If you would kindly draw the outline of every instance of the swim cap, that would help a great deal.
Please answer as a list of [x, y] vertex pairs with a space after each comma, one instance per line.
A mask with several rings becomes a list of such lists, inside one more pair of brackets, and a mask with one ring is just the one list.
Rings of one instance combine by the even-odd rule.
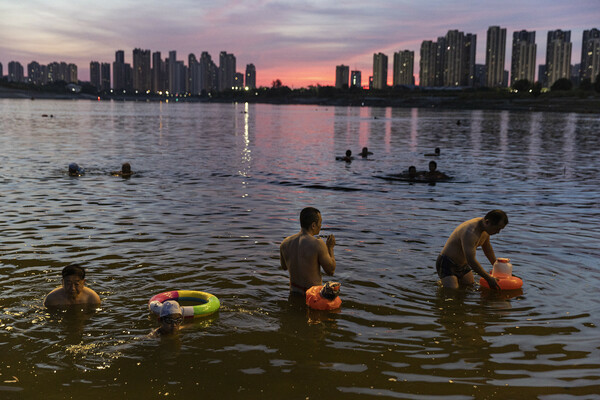
[[160, 311], [160, 318], [165, 317], [174, 314], [182, 314], [182, 310], [180, 306], [176, 301], [171, 300], [163, 303], [163, 304]]
[[74, 173], [78, 172], [80, 167], [79, 167], [77, 163], [70, 163], [68, 167], [69, 168], [69, 172], [73, 172]]

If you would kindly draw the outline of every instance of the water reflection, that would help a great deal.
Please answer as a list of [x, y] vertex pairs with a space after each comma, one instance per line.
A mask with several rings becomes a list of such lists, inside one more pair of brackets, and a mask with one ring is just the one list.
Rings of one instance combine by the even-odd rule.
[[[597, 316], [600, 312], [594, 289], [600, 281], [596, 257], [600, 230], [598, 153], [600, 120], [592, 115], [408, 109], [261, 105], [21, 101], [0, 101], [2, 229], [0, 322], [2, 391], [23, 389], [22, 398], [32, 398], [44, 387], [56, 388], [56, 398], [78, 395], [122, 397], [130, 392], [146, 398], [193, 395], [201, 390], [223, 398], [362, 396], [407, 398], [448, 396], [484, 398], [554, 396], [591, 396], [598, 384]], [[496, 253], [510, 257], [524, 284], [522, 292], [505, 296], [472, 290], [451, 294], [439, 292], [433, 263], [452, 227], [495, 207], [507, 210], [511, 223], [494, 241]], [[344, 283], [340, 313], [320, 315], [288, 300], [288, 280], [278, 263], [278, 243], [298, 228], [298, 212], [308, 204], [322, 209], [326, 230], [336, 234], [337, 279]], [[222, 308], [212, 319], [194, 321], [175, 341], [142, 340], [157, 323], [148, 317], [147, 302], [152, 295], [171, 289], [205, 290], [220, 297]], [[91, 285], [103, 298], [102, 309], [90, 315], [56, 316], [41, 307], [44, 295], [58, 284], [57, 270], [72, 260], [89, 266]], [[457, 179], [431, 186], [379, 180], [372, 176], [413, 165], [425, 168], [428, 154], [439, 144], [442, 151], [437, 159], [439, 168]], [[366, 145], [375, 153], [372, 162], [335, 163], [334, 157], [349, 148], [356, 152]], [[128, 180], [113, 179], [107, 174], [126, 159], [139, 174]], [[64, 172], [68, 161], [77, 161], [90, 172], [79, 179], [69, 179]], [[55, 114], [53, 121], [40, 121], [42, 113]]]

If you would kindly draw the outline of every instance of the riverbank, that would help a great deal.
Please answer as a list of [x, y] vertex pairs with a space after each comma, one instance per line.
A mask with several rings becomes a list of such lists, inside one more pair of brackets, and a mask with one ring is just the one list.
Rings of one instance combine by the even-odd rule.
[[600, 113], [600, 95], [593, 92], [577, 92], [543, 93], [537, 97], [514, 94], [506, 92], [452, 91], [420, 91], [372, 94], [368, 92], [325, 95], [316, 95], [300, 91], [279, 94], [258, 90], [252, 93], [224, 93], [213, 96], [164, 97], [156, 95], [136, 95], [132, 94], [122, 95], [96, 95], [85, 93], [62, 93], [15, 89], [0, 86], [0, 98], [21, 99], [90, 100], [136, 101], [147, 102], [167, 101], [174, 102], [202, 102], [219, 103], [240, 102], [274, 104], [295, 104], [328, 106], [422, 108], [457, 109], [478, 109], [520, 111]]

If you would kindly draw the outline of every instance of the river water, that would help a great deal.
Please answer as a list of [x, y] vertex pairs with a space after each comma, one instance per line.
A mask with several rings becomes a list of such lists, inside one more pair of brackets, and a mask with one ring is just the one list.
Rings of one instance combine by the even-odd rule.
[[[0, 100], [0, 398], [19, 399], [190, 397], [262, 399], [373, 398], [423, 399], [522, 398], [557, 399], [600, 398], [600, 304], [597, 293], [600, 282], [600, 116], [591, 114], [263, 105], [19, 100]], [[434, 266], [437, 255], [456, 224], [500, 207], [508, 213], [510, 224], [491, 240], [497, 256], [509, 257], [524, 284], [521, 292], [493, 294], [474, 287], [450, 293], [440, 288]], [[288, 274], [280, 269], [278, 247], [283, 238], [299, 231], [299, 210], [308, 205], [321, 209], [323, 220], [322, 235], [336, 234], [336, 279], [342, 283], [342, 308], [336, 313], [310, 311], [288, 297]], [[153, 294], [176, 289], [200, 290], [215, 294], [222, 302], [218, 314], [191, 322], [175, 338], [147, 339], [146, 334], [159, 325], [146, 306]], [[60, 284], [60, 269], [75, 261], [87, 267], [87, 283], [104, 301], [96, 311], [49, 311], [42, 306], [45, 295]], [[454, 180], [436, 185], [382, 180], [376, 176], [401, 172], [411, 164], [424, 171], [432, 158]], [[356, 154], [366, 145], [374, 153], [368, 160], [334, 161], [349, 148]], [[127, 160], [136, 172], [129, 180], [109, 175]], [[78, 162], [87, 172], [77, 179], [66, 174], [69, 162]], [[437, 147], [441, 149], [440, 157], [425, 157]]]

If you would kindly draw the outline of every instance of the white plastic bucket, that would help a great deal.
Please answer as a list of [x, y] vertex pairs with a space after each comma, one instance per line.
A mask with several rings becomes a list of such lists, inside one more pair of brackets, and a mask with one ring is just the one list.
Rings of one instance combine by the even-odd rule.
[[508, 258], [497, 258], [496, 262], [494, 263], [492, 272], [492, 276], [497, 277], [510, 277], [512, 274], [512, 265]]

